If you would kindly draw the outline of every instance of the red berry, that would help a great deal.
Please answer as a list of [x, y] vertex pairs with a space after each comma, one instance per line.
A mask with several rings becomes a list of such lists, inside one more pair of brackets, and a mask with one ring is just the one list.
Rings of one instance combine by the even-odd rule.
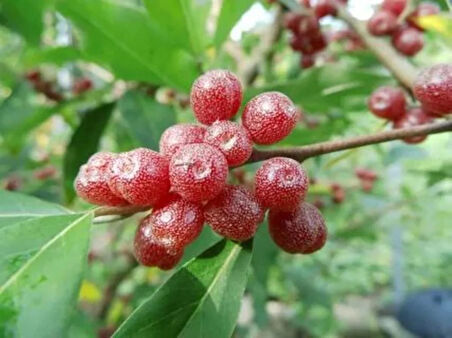
[[412, 27], [408, 26], [402, 26], [397, 29], [394, 33], [392, 37], [392, 43], [397, 50], [401, 53], [408, 56], [413, 56], [419, 52], [423, 47], [424, 43], [423, 34], [418, 30]]
[[226, 120], [232, 118], [237, 112], [240, 107], [242, 99], [242, 88], [240, 82], [236, 76], [227, 70], [212, 70], [199, 77], [194, 83], [191, 90], [191, 105], [194, 112], [195, 116], [199, 122], [209, 125], [218, 120]]
[[384, 0], [381, 6], [381, 9], [391, 12], [395, 15], [398, 16], [402, 13], [406, 5], [406, 0]]
[[247, 129], [250, 134], [253, 141], [258, 144], [272, 144], [282, 140], [293, 130], [297, 122], [297, 110], [293, 103], [288, 97], [281, 93], [277, 92], [268, 92], [259, 95], [250, 100], [245, 107], [242, 117], [243, 126]]
[[300, 164], [294, 160], [282, 157], [275, 157], [264, 162], [261, 167], [257, 170], [255, 177], [255, 187], [256, 197], [263, 206], [268, 208], [289, 211], [297, 207], [304, 198], [308, 189], [309, 181], [306, 173]]
[[168, 168], [169, 164], [167, 159], [158, 153], [149, 149], [143, 148], [139, 148], [134, 150], [120, 154], [116, 159], [112, 161], [110, 169], [110, 177], [109, 184], [112, 191], [121, 196], [130, 203], [135, 205], [152, 206], [168, 194], [170, 186]]
[[28, 72], [27, 72], [25, 76], [27, 80], [28, 80], [33, 83], [39, 82], [41, 79], [41, 74], [39, 70], [32, 70]]
[[284, 27], [294, 32], [297, 32], [299, 28], [299, 26], [301, 19], [303, 16], [300, 14], [293, 12], [288, 12], [284, 15], [283, 22]]
[[289, 253], [296, 253], [307, 254], [315, 252], [323, 247], [327, 238], [327, 230], [324, 219], [319, 210], [314, 206], [308, 203], [302, 203], [293, 212], [286, 212], [275, 210], [270, 210], [269, 215], [269, 232], [274, 241], [280, 248]]
[[79, 197], [92, 204], [114, 206], [124, 205], [128, 203], [124, 199], [113, 193], [108, 184], [109, 178], [110, 177], [109, 170], [112, 161], [116, 158], [115, 154], [107, 152], [100, 152], [93, 155], [86, 164], [81, 167], [74, 183], [74, 187]]
[[313, 16], [309, 15], [302, 15], [299, 21], [298, 25], [294, 31], [295, 32], [299, 35], [303, 36], [307, 36], [313, 34], [317, 34], [320, 30], [319, 24], [317, 19]]
[[372, 181], [376, 180], [378, 176], [377, 173], [371, 170], [363, 168], [357, 168], [355, 171], [356, 176], [360, 179], [363, 180], [372, 180]]
[[93, 85], [92, 81], [88, 78], [81, 78], [74, 83], [72, 90], [75, 95], [78, 95], [85, 92], [90, 90], [93, 86]]
[[368, 22], [367, 26], [370, 33], [377, 36], [390, 34], [390, 33], [394, 32], [398, 25], [397, 21], [397, 17], [391, 12], [387, 11], [379, 11], [372, 16]]
[[334, 0], [317, 0], [316, 4], [314, 8], [315, 15], [319, 18], [321, 18], [330, 15], [335, 16], [337, 11], [334, 2]]
[[331, 186], [332, 199], [335, 204], [339, 204], [343, 203], [346, 197], [346, 193], [344, 188], [340, 184], [336, 183], [333, 183]]
[[198, 237], [202, 230], [204, 220], [203, 211], [200, 205], [187, 201], [176, 195], [172, 194], [165, 202], [158, 205], [149, 216], [148, 216], [141, 222], [147, 224], [151, 229], [154, 236], [162, 243], [170, 243], [171, 248], [175, 248], [179, 251], [192, 242]]
[[176, 124], [166, 129], [161, 136], [159, 145], [159, 149], [161, 154], [169, 159], [174, 155], [181, 146], [189, 144], [198, 143], [202, 143], [207, 129], [203, 126], [191, 124]]
[[315, 56], [311, 54], [303, 54], [300, 60], [300, 67], [303, 69], [307, 69], [312, 67], [315, 63]]
[[440, 9], [438, 5], [430, 2], [424, 2], [419, 4], [413, 12], [408, 16], [407, 21], [410, 25], [422, 31], [423, 31], [423, 28], [416, 23], [417, 19], [424, 16], [435, 15], [439, 13], [440, 13]]
[[204, 140], [204, 142], [217, 148], [222, 152], [226, 159], [229, 166], [237, 166], [246, 162], [251, 155], [253, 148], [253, 144], [248, 132], [244, 127], [234, 122], [228, 121], [217, 121], [207, 128], [206, 134]]
[[146, 266], [156, 266], [164, 270], [168, 270], [174, 267], [179, 262], [183, 255], [183, 251], [171, 246], [171, 242], [162, 241], [155, 236], [153, 232], [152, 225], [145, 219], [140, 224], [135, 234], [134, 245], [135, 256], [140, 263]]
[[395, 120], [401, 117], [405, 114], [406, 110], [406, 100], [404, 94], [402, 90], [398, 88], [388, 87], [380, 87], [373, 92], [368, 101], [368, 106], [371, 112], [378, 117], [391, 120]]
[[192, 144], [181, 147], [172, 158], [170, 164], [170, 178], [172, 189], [183, 198], [195, 202], [206, 201], [211, 199], [218, 195], [223, 189], [226, 183], [228, 171], [227, 161], [222, 153], [216, 148], [206, 144]]
[[422, 71], [416, 78], [413, 88], [415, 96], [421, 103], [424, 109], [425, 109], [430, 113], [437, 115], [445, 115], [452, 112], [452, 64], [438, 64]]
[[[406, 115], [394, 122], [393, 129], [406, 128], [431, 123], [433, 118], [426, 114], [422, 108], [417, 107], [409, 110]], [[410, 144], [415, 144], [420, 143], [428, 137], [425, 135], [421, 135], [403, 139], [404, 142]]]
[[253, 194], [243, 186], [238, 186], [228, 185], [218, 196], [207, 204], [204, 209], [204, 213], [206, 221], [212, 228], [217, 233], [226, 238], [238, 241], [244, 241], [254, 236], [257, 230], [258, 224], [263, 221], [264, 211]]

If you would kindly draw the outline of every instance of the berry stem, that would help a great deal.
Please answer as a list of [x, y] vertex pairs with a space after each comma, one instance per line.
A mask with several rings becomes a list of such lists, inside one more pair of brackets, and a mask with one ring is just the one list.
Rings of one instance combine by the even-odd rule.
[[127, 216], [125, 217], [131, 216], [136, 213], [145, 211], [150, 210], [150, 207], [136, 206], [126, 206], [122, 207], [99, 207], [95, 209], [94, 210], [94, 217], [116, 215]]
[[337, 5], [337, 16], [349, 24], [361, 38], [366, 45], [375, 55], [384, 66], [389, 69], [398, 81], [405, 87], [411, 91], [415, 78], [418, 73], [418, 69], [409, 62], [406, 57], [401, 56], [393, 47], [393, 46], [384, 39], [375, 37], [368, 33], [366, 25], [362, 22], [354, 18], [344, 7]]

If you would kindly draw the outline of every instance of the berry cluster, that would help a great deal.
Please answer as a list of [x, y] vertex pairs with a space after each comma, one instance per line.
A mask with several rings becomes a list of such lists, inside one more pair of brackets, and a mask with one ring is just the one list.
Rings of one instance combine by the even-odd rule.
[[428, 2], [421, 3], [410, 13], [406, 17], [402, 24], [399, 18], [404, 11], [407, 4], [407, 0], [384, 0], [380, 8], [368, 22], [368, 31], [375, 36], [382, 36], [387, 35], [391, 36], [393, 46], [401, 53], [408, 56], [413, 56], [419, 52], [423, 47], [424, 43], [423, 34], [423, 29], [418, 24], [417, 20], [421, 17], [430, 15], [434, 15], [440, 12], [440, 8], [436, 4]]
[[265, 210], [270, 209], [270, 232], [276, 242], [282, 249], [292, 253], [311, 253], [321, 248], [326, 241], [326, 229], [323, 218], [315, 207], [304, 202], [308, 186], [307, 174], [298, 162], [288, 158], [273, 158], [264, 162], [256, 172], [254, 192], [241, 185], [227, 184], [228, 168], [243, 164], [250, 158], [254, 144], [266, 145], [276, 143], [288, 135], [296, 125], [298, 118], [297, 109], [288, 97], [279, 92], [267, 92], [254, 97], [245, 106], [240, 124], [228, 120], [236, 115], [242, 103], [242, 87], [236, 75], [224, 70], [213, 70], [202, 75], [194, 82], [191, 92], [191, 105], [197, 120], [205, 125], [179, 124], [168, 128], [161, 136], [159, 153], [148, 149], [142, 148], [119, 154], [103, 152], [94, 155], [81, 167], [74, 184], [79, 196], [90, 203], [111, 206], [136, 205], [154, 208], [152, 213], [141, 221], [135, 236], [135, 255], [142, 264], [167, 269], [174, 267], [182, 257], [185, 247], [198, 237], [205, 220], [216, 233], [231, 240], [244, 241], [253, 237], [264, 218]]
[[[369, 108], [373, 114], [380, 118], [386, 119], [393, 122], [393, 128], [405, 128], [430, 123], [433, 119], [442, 117], [452, 112], [452, 64], [438, 64], [422, 71], [418, 76], [413, 86], [413, 91], [416, 97], [421, 103], [420, 107], [408, 107], [404, 93], [401, 88], [387, 87], [380, 87], [372, 93], [368, 101]], [[419, 143], [425, 140], [426, 136], [418, 136], [404, 139], [405, 143]]]
[[[318, 0], [313, 9], [313, 15], [294, 12], [288, 12], [284, 18], [284, 27], [291, 31], [290, 45], [293, 50], [298, 52], [301, 54], [300, 65], [301, 68], [310, 68], [315, 64], [316, 54], [325, 49], [327, 45], [327, 39], [320, 29], [319, 20], [321, 18], [330, 15], [336, 15], [336, 7], [335, 0]], [[300, 4], [306, 8], [311, 8], [311, 4], [310, 0], [301, 0]], [[345, 4], [347, 0], [340, 0], [339, 4]]]

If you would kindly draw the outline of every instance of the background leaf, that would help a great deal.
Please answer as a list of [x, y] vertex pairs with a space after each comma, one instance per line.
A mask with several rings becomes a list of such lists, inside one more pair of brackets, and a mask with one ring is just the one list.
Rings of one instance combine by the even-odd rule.
[[234, 327], [247, 278], [247, 272], [251, 258], [251, 242], [239, 244], [223, 240], [197, 258], [189, 262], [179, 270], [159, 289], [134, 312], [115, 333], [114, 337], [214, 337], [223, 338], [230, 337]]
[[110, 103], [98, 107], [85, 113], [85, 114], [80, 124], [72, 136], [66, 151], [63, 164], [64, 186], [64, 194], [67, 203], [71, 202], [75, 196], [73, 185], [73, 182], [81, 165], [85, 163], [93, 153], [95, 153], [97, 149], [104, 130], [111, 116], [115, 103]]
[[140, 145], [158, 151], [159, 147], [159, 140], [161, 135], [165, 129], [176, 123], [176, 115], [174, 110], [171, 106], [158, 103], [151, 97], [143, 93], [136, 91], [128, 91], [119, 102], [119, 108], [122, 119], [125, 123], [131, 135], [139, 141]]
[[41, 337], [56, 337], [64, 335], [76, 302], [82, 274], [85, 265], [90, 233], [91, 214], [71, 214], [62, 211], [61, 207], [51, 205], [32, 198], [7, 192], [0, 192], [0, 200], [9, 199], [13, 202], [2, 205], [0, 215], [0, 235], [3, 240], [0, 243], [0, 336]]

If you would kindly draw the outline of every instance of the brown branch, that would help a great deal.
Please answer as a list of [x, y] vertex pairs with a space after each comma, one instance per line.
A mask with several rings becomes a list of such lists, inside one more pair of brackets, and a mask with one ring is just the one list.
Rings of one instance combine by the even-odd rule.
[[259, 162], [270, 158], [282, 156], [291, 158], [300, 162], [312, 157], [358, 147], [412, 137], [452, 131], [452, 121], [446, 121], [407, 128], [390, 130], [368, 135], [360, 136], [342, 140], [335, 140], [299, 147], [264, 150], [254, 150], [252, 156], [247, 163]]
[[368, 33], [366, 25], [362, 22], [354, 18], [347, 10], [344, 6], [337, 5], [337, 9], [338, 17], [340, 18], [349, 24], [361, 38], [366, 45], [375, 55], [384, 66], [389, 69], [398, 81], [405, 87], [410, 90], [418, 72], [418, 69], [409, 62], [407, 58], [399, 54], [393, 46], [386, 40], [382, 38], [375, 37]]
[[144, 212], [151, 209], [149, 208], [151, 207], [135, 206], [125, 206], [123, 207], [100, 207], [95, 209], [94, 212], [94, 217], [106, 216], [115, 215], [126, 216], [125, 218], [139, 212]]

